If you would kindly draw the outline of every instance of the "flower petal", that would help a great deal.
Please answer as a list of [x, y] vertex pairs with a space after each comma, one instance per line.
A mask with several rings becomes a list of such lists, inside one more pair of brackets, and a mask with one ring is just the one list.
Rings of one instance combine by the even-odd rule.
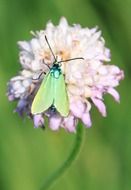
[[15, 111], [22, 117], [24, 113], [25, 112], [26, 112], [27, 105], [28, 103], [26, 99], [20, 99], [18, 102], [17, 107]]
[[44, 119], [41, 114], [36, 114], [38, 115], [34, 115], [33, 119], [34, 123], [34, 127], [36, 128], [45, 126], [44, 125]]
[[62, 119], [60, 116], [56, 115], [52, 115], [49, 119], [49, 127], [53, 130], [58, 130], [60, 126]]
[[120, 102], [120, 97], [118, 92], [113, 88], [109, 88], [107, 91], [108, 93], [112, 95], [117, 102]]
[[86, 127], [91, 127], [92, 123], [90, 116], [90, 113], [89, 112], [85, 112], [82, 116], [82, 118], [81, 118], [83, 123], [84, 123]]
[[24, 50], [30, 52], [31, 51], [31, 47], [29, 42], [23, 41], [19, 41], [18, 44], [21, 50]]
[[104, 118], [106, 115], [106, 109], [105, 105], [102, 100], [101, 100], [97, 98], [91, 98], [93, 102], [96, 106]]
[[65, 117], [63, 123], [64, 128], [68, 130], [70, 132], [74, 132], [75, 134], [76, 130], [76, 124], [77, 122], [74, 116], [73, 115], [69, 115], [66, 119]]
[[85, 109], [85, 104], [80, 100], [78, 100], [72, 103], [71, 104], [70, 108], [75, 117], [81, 118], [82, 115]]

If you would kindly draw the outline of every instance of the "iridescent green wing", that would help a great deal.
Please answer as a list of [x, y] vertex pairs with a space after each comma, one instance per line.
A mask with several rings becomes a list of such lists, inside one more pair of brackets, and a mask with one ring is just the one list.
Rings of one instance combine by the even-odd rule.
[[33, 114], [37, 114], [41, 113], [45, 111], [52, 105], [53, 101], [53, 79], [50, 74], [50, 71], [45, 77], [43, 80], [41, 85], [33, 101], [31, 109], [31, 113]]
[[67, 92], [64, 79], [64, 76], [61, 74], [58, 79], [54, 78], [54, 105], [58, 112], [64, 117], [68, 116], [69, 112], [69, 104]]

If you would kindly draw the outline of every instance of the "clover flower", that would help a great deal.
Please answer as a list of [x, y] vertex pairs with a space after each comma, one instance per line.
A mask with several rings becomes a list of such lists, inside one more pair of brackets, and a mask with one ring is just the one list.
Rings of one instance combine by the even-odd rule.
[[[53, 130], [57, 130], [61, 127], [64, 128], [70, 132], [75, 132], [78, 119], [82, 121], [86, 127], [90, 127], [92, 125], [90, 113], [93, 104], [97, 107], [102, 116], [106, 117], [106, 107], [103, 101], [103, 95], [107, 93], [112, 95], [115, 100], [119, 103], [119, 94], [114, 88], [119, 85], [119, 81], [124, 78], [124, 73], [117, 66], [105, 64], [105, 62], [110, 62], [110, 50], [105, 47], [105, 42], [101, 35], [101, 31], [97, 31], [97, 27], [91, 29], [87, 28], [82, 28], [80, 25], [76, 24], [69, 26], [65, 18], [61, 18], [59, 25], [55, 26], [49, 21], [45, 30], [34, 32], [30, 32], [33, 34], [33, 38], [29, 41], [19, 41], [18, 43], [20, 50], [20, 62], [22, 69], [18, 76], [12, 78], [8, 83], [8, 90], [7, 94], [10, 101], [18, 100], [16, 111], [21, 116], [26, 115], [33, 120], [35, 127], [44, 126], [45, 117], [48, 117], [49, 122], [49, 127]], [[69, 103], [70, 111], [68, 117], [63, 117], [57, 112], [52, 113], [49, 109], [43, 113], [35, 115], [31, 115], [31, 106], [34, 98], [44, 77], [37, 77], [42, 73], [49, 72], [46, 63], [51, 67], [53, 63], [54, 59], [45, 40], [45, 35], [47, 36], [54, 53], [58, 58], [60, 60], [70, 59], [76, 57], [83, 57], [85, 60], [78, 60], [67, 62], [63, 62], [61, 66], [62, 72], [64, 76], [67, 91], [69, 99]]]

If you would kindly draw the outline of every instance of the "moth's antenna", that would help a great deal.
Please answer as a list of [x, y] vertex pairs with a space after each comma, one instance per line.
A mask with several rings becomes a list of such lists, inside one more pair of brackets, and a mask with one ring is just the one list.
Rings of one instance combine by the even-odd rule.
[[52, 50], [47, 38], [45, 34], [45, 39], [51, 52], [53, 56], [55, 61], [57, 62], [57, 60]]
[[49, 71], [51, 69], [49, 65], [43, 62], [43, 64], [44, 64], [48, 67]]
[[39, 80], [42, 75], [42, 74], [46, 74], [46, 72], [42, 71], [37, 78], [36, 78], [32, 80]]
[[58, 63], [70, 61], [79, 59], [83, 59], [84, 61], [84, 58], [82, 57], [78, 57], [76, 58], [75, 58], [64, 60], [58, 62]]

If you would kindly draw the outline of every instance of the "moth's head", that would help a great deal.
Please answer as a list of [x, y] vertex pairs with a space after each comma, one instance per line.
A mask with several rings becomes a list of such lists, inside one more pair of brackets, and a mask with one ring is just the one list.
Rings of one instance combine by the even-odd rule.
[[53, 64], [53, 67], [57, 68], [61, 67], [61, 62], [58, 62], [56, 59]]
[[56, 56], [54, 62], [53, 61], [53, 66], [57, 67], [61, 67], [61, 62], [63, 61], [58, 61], [58, 56]]

